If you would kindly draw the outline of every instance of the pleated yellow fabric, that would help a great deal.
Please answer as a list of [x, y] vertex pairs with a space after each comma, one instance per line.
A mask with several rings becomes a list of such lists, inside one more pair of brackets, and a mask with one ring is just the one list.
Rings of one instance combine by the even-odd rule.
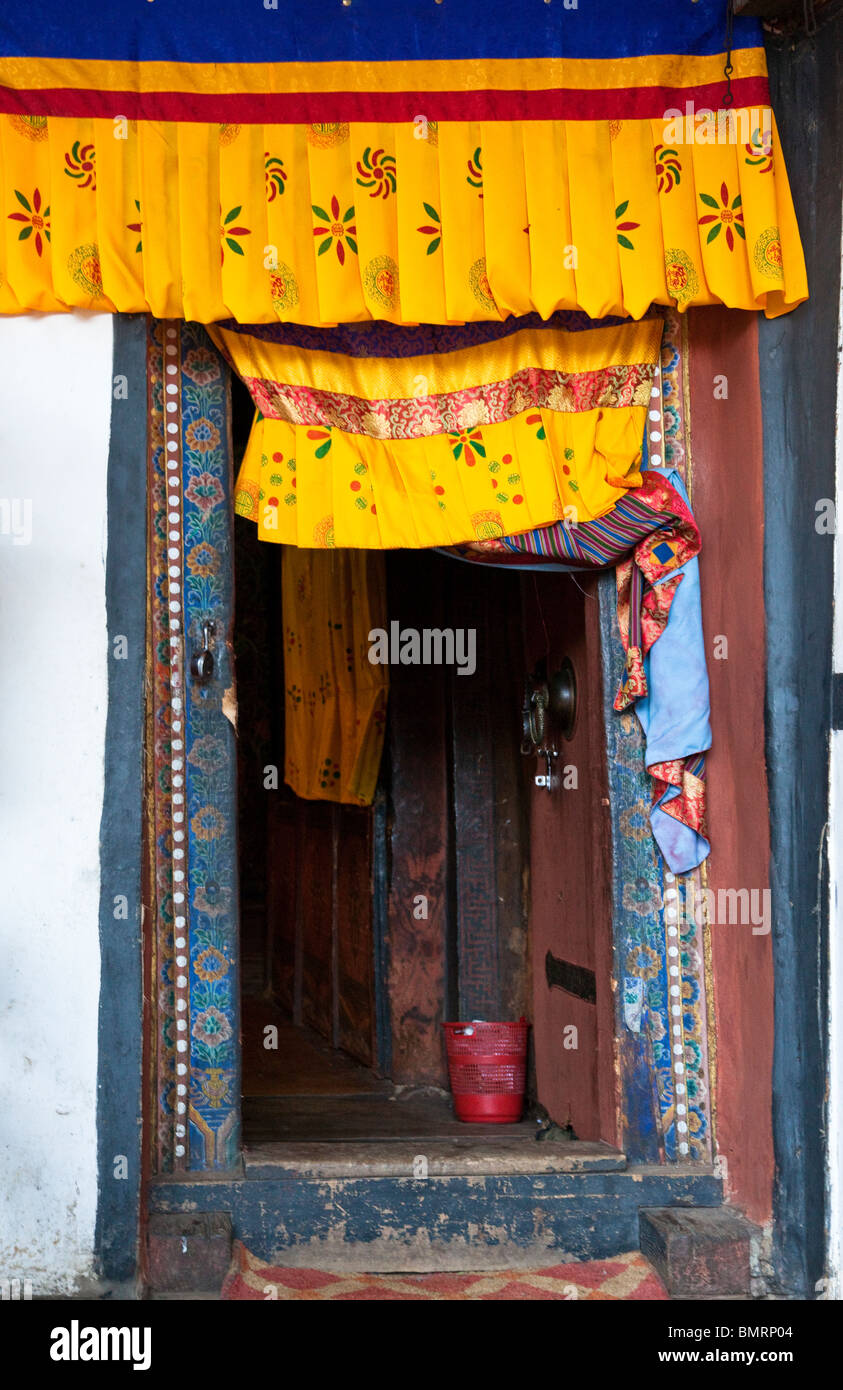
[[374, 628], [384, 628], [387, 619], [384, 556], [349, 551], [327, 554], [290, 548], [284, 553], [282, 565], [282, 604], [284, 635], [285, 727], [285, 780], [299, 797], [361, 805], [372, 804], [383, 746], [388, 685], [388, 667], [370, 663], [368, 633]]
[[10, 115], [0, 116], [0, 194], [5, 235], [0, 238], [0, 313], [78, 308], [260, 324], [281, 320], [322, 326], [377, 318], [403, 324], [464, 322], [577, 308], [596, 318], [616, 314], [640, 317], [651, 304], [723, 304], [779, 316], [808, 297], [805, 268], [788, 182], [771, 109], [739, 109], [706, 132], [663, 120], [453, 121], [419, 125], [376, 121], [305, 125], [266, 125]]
[[211, 333], [249, 389], [259, 409], [235, 487], [235, 510], [256, 522], [261, 539], [303, 547], [419, 548], [512, 534], [560, 519], [574, 524], [605, 515], [628, 489], [639, 486], [644, 424], [661, 342], [660, 319], [572, 332], [553, 327], [523, 327], [493, 341], [419, 356], [360, 357], [261, 339], [253, 333], [213, 327]]

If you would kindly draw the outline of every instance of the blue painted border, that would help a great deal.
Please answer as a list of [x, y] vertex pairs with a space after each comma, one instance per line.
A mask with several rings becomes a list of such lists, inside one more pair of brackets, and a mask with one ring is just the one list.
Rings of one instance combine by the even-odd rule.
[[[147, 587], [146, 562], [146, 430], [147, 392], [145, 316], [114, 316], [113, 374], [126, 376], [127, 398], [113, 400], [107, 482], [108, 541], [105, 578], [108, 644], [108, 696], [104, 765], [104, 792], [100, 834], [101, 885], [99, 920], [101, 967], [97, 1109], [98, 1201], [95, 1243], [98, 1270], [103, 1279], [129, 1281], [137, 1275], [141, 1188], [142, 1041], [143, 989], [141, 917], [143, 837], [143, 738]], [[128, 919], [114, 919], [116, 895], [128, 898]], [[114, 659], [114, 637], [127, 638], [127, 659]], [[116, 1156], [127, 1159], [127, 1177], [115, 1177]]]

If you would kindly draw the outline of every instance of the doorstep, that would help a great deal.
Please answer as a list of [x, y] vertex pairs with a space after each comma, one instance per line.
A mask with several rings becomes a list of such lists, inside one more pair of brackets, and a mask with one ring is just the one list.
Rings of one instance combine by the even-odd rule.
[[[148, 1212], [195, 1214], [216, 1212], [230, 1215], [233, 1235], [259, 1258], [278, 1265], [348, 1271], [464, 1271], [509, 1268], [541, 1268], [570, 1260], [604, 1259], [638, 1247], [641, 1208], [718, 1207], [722, 1201], [722, 1180], [706, 1165], [631, 1165], [608, 1171], [594, 1170], [434, 1174], [419, 1178], [405, 1167], [402, 1174], [301, 1175], [293, 1167], [256, 1163], [252, 1152], [248, 1177], [244, 1166], [233, 1173], [158, 1176], [148, 1187]], [[312, 1154], [308, 1161], [337, 1161], [320, 1145], [324, 1158]], [[532, 1142], [536, 1151], [555, 1141]], [[542, 1153], [534, 1162], [548, 1162]]]
[[603, 1142], [565, 1141], [537, 1141], [533, 1132], [528, 1140], [450, 1138], [427, 1141], [422, 1138], [388, 1142], [269, 1142], [247, 1145], [244, 1150], [244, 1175], [247, 1180], [374, 1178], [419, 1178], [462, 1176], [519, 1175], [622, 1171], [627, 1167], [625, 1154]]

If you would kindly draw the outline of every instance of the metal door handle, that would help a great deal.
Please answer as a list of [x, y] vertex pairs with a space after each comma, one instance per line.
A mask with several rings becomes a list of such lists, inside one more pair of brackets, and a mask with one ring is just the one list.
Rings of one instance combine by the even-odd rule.
[[206, 620], [202, 625], [203, 646], [199, 651], [195, 651], [191, 659], [191, 673], [195, 681], [200, 684], [205, 684], [213, 678], [215, 667], [214, 655], [211, 649], [211, 642], [216, 630], [214, 621]]

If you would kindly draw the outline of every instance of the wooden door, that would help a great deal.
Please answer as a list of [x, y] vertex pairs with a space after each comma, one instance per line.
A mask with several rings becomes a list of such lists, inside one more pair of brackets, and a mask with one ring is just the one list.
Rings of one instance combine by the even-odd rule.
[[597, 581], [590, 577], [532, 573], [521, 576], [526, 672], [551, 677], [568, 657], [573, 665], [577, 690], [576, 715], [571, 739], [564, 739], [558, 720], [549, 712], [546, 742], [557, 749], [550, 790], [536, 785], [535, 774], [545, 775], [544, 759], [536, 759], [530, 775], [530, 930], [533, 990], [533, 1031], [538, 1099], [558, 1124], [572, 1124], [577, 1138], [616, 1141], [613, 1039], [610, 824], [603, 721]]

